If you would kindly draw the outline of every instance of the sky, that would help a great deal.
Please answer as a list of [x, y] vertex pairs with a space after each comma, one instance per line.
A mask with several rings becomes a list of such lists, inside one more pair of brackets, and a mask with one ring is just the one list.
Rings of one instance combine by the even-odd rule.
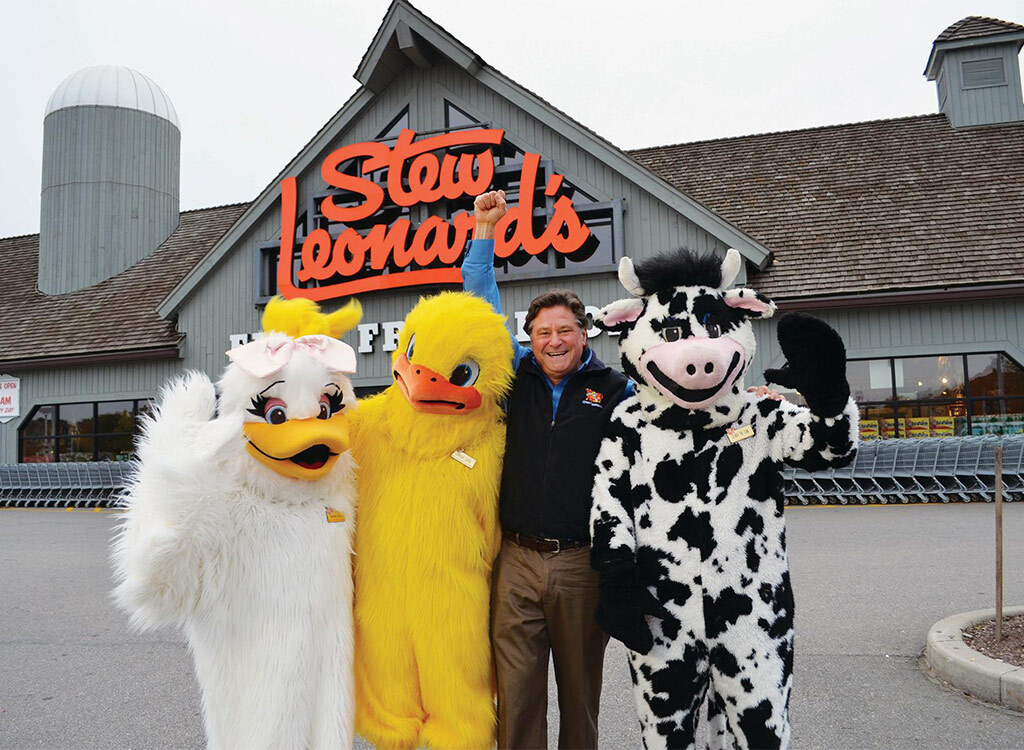
[[[490, 64], [623, 149], [937, 112], [936, 86], [922, 75], [934, 38], [949, 25], [971, 14], [1024, 23], [1024, 2], [1001, 0], [718, 1], [666, 0], [518, 0], [499, 4], [478, 0], [413, 0], [412, 4], [459, 39]], [[136, 69], [158, 83], [172, 100], [181, 122], [181, 210], [253, 200], [359, 86], [352, 75], [387, 9], [389, 0], [177, 0], [166, 3], [114, 0], [3, 0], [0, 56], [0, 237], [38, 232], [44, 110], [52, 91], [69, 75], [89, 65], [116, 64]]]

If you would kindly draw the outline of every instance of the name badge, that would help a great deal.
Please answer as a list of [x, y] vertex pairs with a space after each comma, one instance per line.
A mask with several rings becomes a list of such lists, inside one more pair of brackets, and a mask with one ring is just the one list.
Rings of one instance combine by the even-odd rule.
[[468, 468], [472, 469], [476, 463], [476, 459], [470, 456], [460, 449], [452, 453], [451, 457]]
[[744, 439], [749, 438], [754, 436], [754, 431], [751, 425], [747, 425], [739, 428], [727, 428], [726, 433], [731, 443], [735, 443]]
[[344, 522], [346, 518], [344, 512], [338, 511], [329, 507], [325, 507], [327, 523], [335, 523]]

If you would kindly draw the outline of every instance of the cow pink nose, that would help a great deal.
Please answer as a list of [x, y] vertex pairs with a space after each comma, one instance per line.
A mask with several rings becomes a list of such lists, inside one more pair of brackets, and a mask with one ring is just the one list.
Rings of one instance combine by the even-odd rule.
[[740, 344], [728, 336], [714, 339], [692, 338], [663, 343], [647, 350], [641, 358], [641, 365], [651, 377], [651, 383], [682, 405], [692, 408], [700, 408], [714, 401], [727, 391], [735, 379], [742, 371], [745, 358]]

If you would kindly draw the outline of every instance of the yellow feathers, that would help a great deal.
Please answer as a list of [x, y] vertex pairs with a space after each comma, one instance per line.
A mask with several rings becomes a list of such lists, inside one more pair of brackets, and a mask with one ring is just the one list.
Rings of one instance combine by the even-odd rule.
[[328, 314], [322, 313], [315, 302], [302, 298], [287, 300], [280, 297], [274, 297], [268, 302], [263, 315], [262, 327], [265, 332], [277, 331], [294, 338], [306, 335], [325, 335], [340, 339], [345, 333], [357, 325], [361, 318], [362, 310], [360, 303], [354, 297], [345, 306], [333, 313]]
[[[495, 720], [489, 626], [490, 571], [500, 540], [497, 503], [505, 436], [500, 401], [512, 379], [512, 344], [503, 320], [487, 302], [465, 293], [445, 293], [421, 300], [406, 318], [394, 360], [408, 356], [412, 373], [418, 368], [460, 385], [457, 369], [471, 360], [479, 374], [471, 384], [483, 396], [480, 408], [462, 413], [426, 413], [412, 408], [398, 384], [361, 403], [353, 416], [353, 454], [358, 464], [359, 506], [355, 548], [356, 614], [355, 665], [358, 731], [380, 748], [486, 748], [494, 746]], [[450, 456], [457, 448], [477, 461], [471, 469]]]

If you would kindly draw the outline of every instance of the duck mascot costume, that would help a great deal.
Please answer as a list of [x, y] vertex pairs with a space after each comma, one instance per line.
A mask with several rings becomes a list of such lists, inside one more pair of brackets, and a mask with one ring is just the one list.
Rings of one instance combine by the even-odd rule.
[[[184, 628], [196, 665], [209, 748], [351, 748], [354, 716], [351, 548], [355, 516], [354, 466], [349, 446], [350, 421], [357, 407], [349, 375], [356, 369], [353, 349], [336, 338], [359, 322], [360, 308], [355, 301], [328, 317], [304, 301], [268, 304], [262, 323], [267, 336], [227, 352], [231, 361], [218, 385], [219, 397], [207, 376], [193, 372], [168, 386], [138, 445], [139, 468], [123, 500], [128, 509], [111, 553], [118, 583], [114, 596], [140, 629], [177, 624]], [[450, 528], [447, 540], [462, 545], [458, 530]]]
[[353, 452], [357, 463], [360, 516], [356, 537], [355, 585], [357, 731], [380, 748], [491, 748], [495, 741], [494, 683], [489, 633], [490, 572], [500, 544], [497, 503], [505, 432], [501, 402], [512, 381], [512, 350], [504, 320], [483, 300], [463, 292], [448, 292], [421, 300], [407, 316], [393, 360], [393, 384], [380, 394], [362, 401], [353, 424]]

